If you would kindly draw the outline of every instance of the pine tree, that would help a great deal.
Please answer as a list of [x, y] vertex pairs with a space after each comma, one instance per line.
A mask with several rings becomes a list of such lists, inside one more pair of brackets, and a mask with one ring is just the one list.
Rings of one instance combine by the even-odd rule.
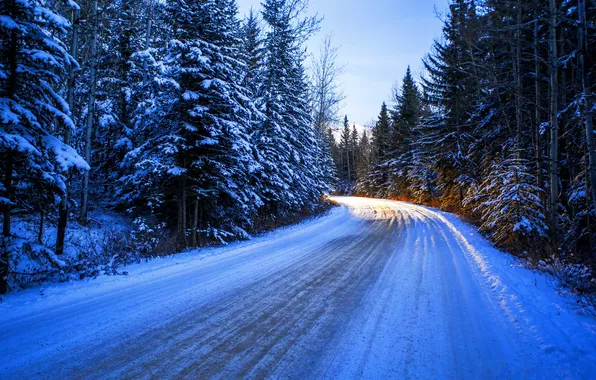
[[383, 103], [381, 109], [377, 122], [373, 131], [373, 135], [374, 145], [376, 150], [375, 152], [376, 160], [379, 162], [383, 161], [386, 157], [390, 150], [390, 131], [391, 127], [389, 114], [387, 106], [385, 103]]
[[264, 74], [263, 70], [265, 57], [265, 49], [263, 45], [263, 37], [260, 25], [260, 20], [251, 7], [251, 9], [248, 16], [242, 26], [241, 34], [242, 42], [242, 52], [245, 58], [245, 73], [243, 81], [243, 85], [250, 91], [254, 102], [258, 105], [262, 104]]
[[347, 115], [344, 117], [342, 133], [340, 139], [340, 149], [342, 157], [342, 161], [343, 165], [341, 169], [343, 183], [344, 183], [343, 187], [349, 192], [349, 189], [352, 176], [352, 165], [351, 142], [351, 134], [349, 122]]
[[10, 254], [8, 247], [11, 234], [11, 211], [16, 206], [32, 210], [36, 192], [45, 199], [45, 205], [53, 204], [53, 197], [60, 197], [66, 190], [66, 173], [74, 167], [85, 171], [89, 167], [76, 152], [57, 137], [63, 128], [74, 129], [68, 106], [57, 90], [69, 67], [76, 64], [58, 37], [64, 35], [70, 26], [68, 21], [38, 1], [20, 1], [9, 0], [0, 2], [0, 38], [3, 42], [0, 48], [0, 149], [4, 164], [2, 170], [3, 183], [0, 190], [4, 194], [0, 199], [3, 210], [3, 235], [0, 277], [0, 294], [7, 291], [6, 277], [8, 273]]
[[134, 120], [138, 97], [135, 93], [142, 85], [143, 79], [141, 69], [136, 66], [135, 55], [144, 50], [143, 36], [145, 27], [141, 23], [141, 7], [145, 3], [129, 0], [116, 0], [108, 6], [106, 12], [110, 15], [108, 26], [109, 33], [102, 33], [100, 46], [105, 48], [100, 52], [97, 85], [97, 114], [98, 123], [95, 134], [94, 150], [99, 159], [93, 169], [92, 178], [96, 187], [101, 189], [103, 195], [110, 195], [115, 193], [114, 185], [122, 175], [120, 165], [125, 154], [131, 150], [133, 146], [132, 142], [134, 126]]
[[363, 183], [362, 179], [366, 177], [370, 169], [371, 161], [372, 149], [368, 135], [367, 131], [364, 130], [360, 139], [358, 143], [358, 147], [357, 151], [358, 155], [356, 172], [357, 174], [356, 178], [355, 189], [356, 193], [365, 194], [367, 193], [367, 189], [363, 187]]
[[383, 197], [387, 195], [387, 183], [388, 175], [386, 167], [386, 162], [390, 148], [390, 130], [391, 126], [389, 112], [385, 103], [383, 102], [379, 116], [372, 133], [371, 154], [371, 162], [368, 173], [363, 178], [359, 178], [357, 186], [358, 191], [372, 196]]
[[[261, 201], [249, 183], [249, 173], [256, 167], [248, 135], [253, 114], [258, 113], [250, 99], [249, 92], [242, 84], [244, 67], [238, 58], [240, 42], [235, 2], [226, 0], [196, 2], [181, 1], [168, 5], [167, 12], [173, 23], [173, 33], [164, 62], [165, 87], [158, 96], [153, 130], [157, 129], [147, 142], [129, 157], [136, 157], [135, 165], [140, 171], [166, 182], [159, 186], [167, 193], [157, 194], [158, 198], [170, 199], [175, 196], [177, 204], [177, 220], [178, 242], [180, 246], [195, 245], [200, 236], [222, 240], [231, 237], [245, 237], [252, 222], [252, 217]], [[137, 183], [141, 177], [133, 173], [129, 178]], [[145, 198], [156, 198], [148, 192]]]
[[480, 218], [482, 223], [481, 230], [487, 232], [499, 246], [514, 247], [518, 251], [540, 248], [540, 244], [543, 244], [548, 232], [547, 222], [544, 208], [540, 199], [542, 191], [535, 184], [535, 178], [531, 172], [528, 162], [521, 158], [507, 158], [500, 162], [495, 162], [488, 168], [486, 178], [479, 186], [478, 193], [469, 200], [477, 204], [476, 211], [480, 213]]
[[263, 3], [263, 18], [269, 28], [265, 38], [266, 56], [264, 94], [265, 92], [265, 120], [257, 134], [258, 147], [265, 174], [262, 180], [267, 207], [275, 215], [296, 211], [315, 202], [329, 186], [320, 179], [321, 168], [317, 166], [317, 143], [308, 106], [308, 88], [303, 66], [304, 54], [302, 47], [303, 39], [316, 29], [318, 22], [317, 18], [296, 19], [306, 4], [304, 1], [268, 0]]
[[397, 156], [401, 156], [410, 150], [412, 129], [419, 124], [421, 116], [421, 96], [411, 73], [410, 67], [408, 66], [400, 91], [395, 96], [395, 109], [392, 113], [392, 137], [391, 141], [393, 153]]
[[422, 114], [422, 103], [420, 93], [412, 76], [410, 68], [408, 67], [400, 91], [395, 94], [395, 108], [392, 114], [392, 126], [390, 134], [391, 138], [390, 141], [391, 147], [386, 166], [391, 177], [388, 191], [393, 196], [407, 196], [409, 184], [409, 173], [413, 168], [413, 155], [415, 147], [414, 135], [414, 131], [420, 123]]
[[477, 97], [477, 80], [472, 71], [475, 66], [472, 61], [473, 53], [469, 48], [477, 42], [468, 40], [474, 20], [474, 7], [465, 0], [456, 0], [450, 6], [450, 14], [444, 29], [445, 44], [436, 41], [433, 47], [434, 51], [423, 61], [429, 77], [424, 78], [422, 83], [427, 101], [436, 112], [425, 120], [425, 138], [428, 144], [432, 146], [430, 151], [438, 173], [439, 188], [448, 195], [445, 199], [452, 206], [461, 206], [465, 195], [465, 189], [474, 181], [466, 158], [470, 145], [474, 138], [469, 120], [474, 111], [475, 101]]
[[352, 174], [351, 182], [352, 188], [357, 176], [357, 169], [359, 162], [359, 137], [357, 129], [355, 124], [353, 124], [350, 135], [350, 158], [351, 166], [350, 170]]

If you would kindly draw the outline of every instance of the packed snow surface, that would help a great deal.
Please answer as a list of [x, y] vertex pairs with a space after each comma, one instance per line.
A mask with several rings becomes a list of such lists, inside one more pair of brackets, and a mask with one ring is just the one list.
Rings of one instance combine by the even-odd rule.
[[517, 265], [511, 257], [495, 249], [473, 228], [452, 215], [405, 203], [370, 199], [337, 197], [340, 206], [326, 216], [243, 243], [197, 251], [126, 268], [129, 276], [103, 277], [89, 281], [28, 290], [9, 295], [0, 306], [0, 378], [104, 378], [139, 377], [234, 378], [239, 377], [322, 378], [590, 378], [596, 374], [596, 321], [574, 310], [569, 299], [557, 295], [548, 277]]

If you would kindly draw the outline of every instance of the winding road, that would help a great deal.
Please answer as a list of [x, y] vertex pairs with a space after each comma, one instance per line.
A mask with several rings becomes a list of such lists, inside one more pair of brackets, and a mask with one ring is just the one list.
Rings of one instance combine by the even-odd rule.
[[420, 379], [589, 378], [596, 375], [596, 321], [571, 309], [568, 299], [557, 295], [547, 276], [524, 269], [509, 256], [492, 248], [472, 227], [449, 214], [406, 203], [349, 197], [336, 197], [339, 206], [323, 217], [224, 248], [213, 248], [130, 267], [130, 275], [60, 285], [44, 290], [29, 290], [8, 296], [0, 306], [0, 378], [12, 379], [31, 378], [289, 378], [298, 379], [321, 378]]

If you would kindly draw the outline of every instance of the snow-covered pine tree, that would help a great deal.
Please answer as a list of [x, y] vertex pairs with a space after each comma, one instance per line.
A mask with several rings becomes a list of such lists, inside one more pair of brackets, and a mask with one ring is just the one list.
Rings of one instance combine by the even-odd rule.
[[[244, 69], [238, 50], [240, 44], [236, 5], [233, 0], [186, 1], [182, 0], [167, 4], [168, 19], [172, 22], [173, 35], [165, 60], [164, 87], [157, 96], [155, 110], [149, 122], [153, 124], [154, 134], [130, 156], [142, 173], [148, 173], [166, 183], [159, 186], [164, 191], [163, 200], [176, 198], [178, 239], [179, 246], [195, 245], [201, 237], [223, 241], [231, 237], [244, 237], [261, 202], [248, 180], [250, 171], [256, 166], [250, 147], [248, 134], [253, 113], [258, 112], [250, 100], [249, 91], [242, 86]], [[133, 173], [128, 177], [138, 182], [139, 176]]]
[[533, 174], [528, 161], [520, 157], [516, 152], [498, 162], [493, 162], [486, 170], [485, 180], [479, 185], [477, 191], [464, 201], [476, 204], [475, 211], [480, 213], [480, 218], [482, 223], [481, 230], [487, 233], [498, 245], [514, 248], [519, 252], [530, 249], [534, 251], [543, 244], [548, 232], [547, 221], [544, 206], [540, 198], [542, 191], [536, 185], [536, 180]]
[[340, 155], [339, 146], [336, 141], [333, 129], [331, 128], [326, 128], [323, 134], [325, 145], [328, 149], [326, 153], [327, 157], [325, 158], [330, 166], [330, 172], [331, 174], [327, 183], [332, 184], [332, 191], [337, 192], [337, 184], [339, 180], [338, 163]]
[[351, 171], [352, 175], [351, 182], [352, 188], [357, 177], [357, 169], [359, 158], [359, 137], [357, 129], [355, 124], [353, 124], [351, 129], [350, 136], [350, 153]]
[[[161, 106], [156, 99], [162, 94], [172, 91], [175, 83], [167, 78], [163, 61], [167, 51], [167, 43], [172, 32], [167, 23], [165, 4], [151, 0], [147, 0], [137, 16], [137, 22], [142, 31], [137, 33], [142, 43], [134, 45], [140, 49], [132, 53], [128, 62], [130, 66], [129, 76], [130, 80], [130, 92], [128, 96], [132, 107], [131, 114], [130, 129], [126, 130], [127, 134], [121, 137], [116, 143], [117, 149], [127, 149], [127, 153], [120, 162], [120, 169], [122, 173], [117, 190], [119, 200], [127, 205], [140, 198], [139, 192], [145, 185], [152, 186], [147, 177], [150, 173], [135, 170], [134, 165], [138, 148], [151, 141], [159, 134], [155, 124], [164, 117], [163, 112], [168, 110], [157, 108]], [[153, 208], [162, 202], [151, 202]], [[147, 188], [143, 191], [148, 194], [151, 190]], [[160, 194], [161, 190], [156, 191], [154, 195]]]
[[104, 6], [105, 26], [99, 34], [100, 43], [98, 66], [96, 107], [97, 111], [97, 124], [94, 142], [94, 154], [97, 158], [97, 163], [93, 166], [91, 179], [94, 184], [94, 190], [102, 195], [100, 201], [113, 202], [112, 196], [116, 190], [115, 185], [122, 175], [121, 164], [123, 158], [132, 148], [132, 140], [134, 115], [139, 99], [134, 93], [142, 79], [134, 65], [133, 56], [144, 49], [144, 26], [142, 14], [148, 4], [142, 1], [122, 0], [114, 0]]
[[240, 57], [244, 63], [242, 86], [245, 87], [256, 111], [251, 113], [247, 132], [249, 136], [249, 145], [253, 159], [249, 175], [249, 181], [254, 191], [260, 198], [264, 198], [263, 194], [265, 193], [264, 185], [261, 180], [263, 173], [262, 158], [258, 148], [259, 130], [262, 125], [264, 118], [264, 72], [265, 50], [263, 42], [264, 38], [259, 17], [251, 8], [249, 13], [245, 20], [240, 24], [240, 31], [241, 47], [239, 50]]
[[[156, 33], [144, 50], [132, 56], [136, 75], [144, 79], [133, 86], [133, 96], [137, 98], [133, 121], [133, 129], [131, 135], [131, 149], [124, 157], [121, 164], [123, 174], [119, 181], [117, 193], [119, 202], [134, 211], [136, 216], [149, 212], [169, 221], [168, 206], [172, 203], [175, 192], [171, 187], [175, 187], [174, 178], [179, 171], [175, 161], [175, 155], [179, 148], [178, 124], [168, 122], [178, 98], [173, 95], [179, 92], [178, 83], [171, 78], [171, 69], [163, 62], [167, 57], [168, 50], [167, 39], [171, 33], [171, 29], [163, 28], [160, 33]], [[165, 9], [156, 3], [151, 14], [166, 14]]]
[[[316, 167], [319, 168], [319, 176], [317, 179], [321, 190], [326, 193], [332, 190], [332, 184], [336, 183], [335, 165], [331, 154], [333, 147], [334, 141], [329, 138], [328, 134], [323, 129], [323, 131], [315, 129], [315, 138], [317, 146], [317, 150]], [[330, 131], [330, 128], [326, 128], [327, 131]]]
[[263, 103], [263, 82], [265, 53], [265, 49], [263, 45], [263, 35], [260, 24], [260, 20], [255, 12], [251, 8], [247, 17], [244, 21], [241, 28], [242, 50], [245, 62], [245, 72], [243, 80], [243, 84], [250, 92], [254, 102], [257, 107]]
[[410, 67], [408, 67], [400, 89], [395, 94], [395, 109], [391, 112], [392, 118], [390, 137], [390, 152], [388, 155], [386, 167], [389, 175], [388, 191], [391, 196], [396, 196], [409, 197], [409, 173], [412, 169], [414, 148], [414, 130], [420, 124], [422, 113], [422, 105], [421, 96], [413, 77], [411, 73]]
[[[59, 207], [59, 214], [56, 233], [56, 241], [55, 250], [57, 255], [61, 255], [64, 253], [66, 234], [68, 223], [71, 199], [71, 183], [67, 179], [65, 191], [62, 195]], [[76, 2], [66, 2], [66, 13], [71, 15], [71, 32], [66, 40], [72, 59], [76, 60], [78, 52], [78, 43], [80, 7]], [[71, 65], [68, 71], [68, 79], [65, 90], [66, 94], [66, 101], [71, 112], [70, 116], [72, 121], [76, 125], [74, 114], [75, 90], [76, 77], [75, 72], [78, 67]], [[73, 132], [69, 127], [63, 130], [63, 140], [65, 144], [70, 145], [71, 143]]]
[[435, 164], [432, 160], [432, 145], [428, 144], [425, 133], [426, 131], [423, 121], [429, 117], [430, 113], [428, 105], [424, 100], [424, 96], [420, 94], [421, 98], [420, 118], [418, 124], [415, 125], [411, 131], [411, 160], [407, 175], [409, 186], [408, 190], [414, 202], [423, 203], [429, 203], [436, 198], [436, 187], [437, 181], [435, 169]]
[[299, 154], [292, 157], [294, 168], [295, 188], [299, 191], [300, 207], [310, 208], [320, 202], [321, 195], [329, 191], [330, 185], [326, 183], [324, 173], [326, 169], [320, 165], [326, 162], [319, 159], [319, 154], [326, 151], [319, 149], [322, 142], [318, 140], [319, 136], [314, 128], [310, 105], [309, 96], [311, 92], [309, 86], [309, 80], [303, 63], [306, 58], [304, 50], [296, 61], [293, 68], [294, 74], [291, 80], [291, 90], [288, 104], [290, 112], [287, 116], [286, 125], [292, 128], [295, 151]]
[[64, 35], [70, 26], [69, 22], [40, 1], [3, 0], [0, 5], [0, 60], [0, 153], [4, 161], [1, 170], [2, 180], [0, 201], [3, 211], [3, 227], [2, 254], [0, 266], [0, 294], [7, 291], [6, 277], [8, 270], [12, 234], [11, 227], [11, 212], [16, 207], [32, 210], [36, 208], [34, 192], [46, 200], [45, 205], [56, 205], [55, 199], [66, 190], [65, 175], [72, 167], [84, 170], [89, 168], [83, 159], [69, 146], [63, 143], [58, 137], [63, 128], [74, 128], [68, 106], [57, 90], [69, 67], [76, 64], [58, 37]]
[[361, 187], [362, 185], [362, 180], [367, 174], [370, 168], [371, 163], [371, 159], [372, 149], [369, 137], [368, 138], [369, 134], [365, 128], [358, 143], [357, 156], [356, 178], [355, 187], [355, 192], [359, 194], [365, 194], [365, 190]]
[[359, 178], [359, 183], [357, 184], [358, 192], [371, 196], [383, 197], [387, 195], [387, 177], [388, 179], [386, 164], [388, 155], [390, 151], [390, 134], [391, 122], [388, 108], [385, 102], [383, 102], [377, 121], [372, 132], [372, 148], [371, 161], [368, 173], [363, 177]]
[[265, 39], [266, 59], [264, 78], [264, 106], [265, 120], [258, 132], [257, 141], [264, 173], [262, 179], [267, 214], [277, 215], [295, 212], [318, 201], [321, 194], [328, 189], [316, 159], [318, 146], [310, 115], [308, 96], [308, 87], [303, 65], [305, 55], [302, 46], [305, 39], [316, 29], [318, 22], [317, 18], [301, 18], [301, 14], [307, 4], [306, 0], [289, 1], [285, 0], [266, 0], [263, 4], [263, 18], [268, 27]]
[[352, 172], [352, 160], [353, 158], [351, 152], [351, 134], [349, 122], [347, 115], [344, 118], [342, 131], [341, 133], [339, 145], [340, 150], [342, 167], [340, 169], [341, 177], [340, 175], [341, 186], [347, 194], [350, 190], [350, 185], [353, 173]]
[[390, 133], [391, 125], [389, 113], [386, 103], [383, 103], [378, 118], [377, 122], [373, 131], [373, 138], [375, 149], [375, 154], [377, 162], [382, 162], [387, 156], [390, 150]]
[[438, 175], [438, 188], [444, 193], [445, 207], [460, 207], [465, 195], [465, 191], [471, 183], [469, 163], [466, 158], [472, 138], [472, 127], [469, 123], [470, 115], [475, 111], [477, 80], [470, 72], [475, 66], [471, 60], [469, 47], [474, 45], [475, 41], [464, 41], [464, 34], [468, 33], [472, 21], [470, 14], [474, 14], [473, 5], [466, 0], [455, 0], [450, 5], [450, 14], [443, 31], [445, 42], [436, 41], [433, 46], [433, 52], [426, 57], [423, 64], [428, 75], [423, 79], [422, 84], [427, 102], [432, 106], [433, 114], [424, 121], [424, 135]]
[[[120, 130], [121, 133], [115, 141], [116, 150], [127, 150], [117, 167], [119, 177], [116, 183], [117, 202], [135, 212], [134, 216], [138, 217], [147, 212], [160, 213], [165, 203], [168, 170], [174, 167], [170, 151], [176, 146], [169, 139], [168, 133], [160, 128], [172, 105], [167, 102], [168, 94], [175, 91], [176, 83], [166, 76], [167, 73], [163, 61], [167, 51], [167, 43], [172, 33], [166, 14], [166, 4], [152, 0], [141, 2], [133, 13], [135, 17], [135, 26], [129, 33], [131, 37], [122, 41], [124, 46], [131, 47], [132, 53], [126, 62], [128, 81], [126, 95], [130, 120], [127, 126]], [[116, 51], [115, 58], [123, 58]], [[119, 94], [118, 89], [114, 87], [115, 95]]]

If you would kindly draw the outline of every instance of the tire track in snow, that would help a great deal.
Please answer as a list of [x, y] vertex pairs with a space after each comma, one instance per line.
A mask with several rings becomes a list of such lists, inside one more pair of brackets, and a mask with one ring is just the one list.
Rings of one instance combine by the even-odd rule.
[[111, 288], [90, 289], [88, 298], [78, 295], [33, 303], [17, 302], [0, 320], [0, 378], [296, 378], [550, 378], [586, 378], [595, 371], [596, 340], [593, 323], [564, 309], [552, 288], [533, 289], [527, 285], [542, 276], [521, 268], [510, 268], [506, 256], [490, 247], [472, 228], [443, 213], [406, 203], [358, 198], [336, 198], [346, 207], [317, 222], [233, 247], [213, 251], [222, 253], [214, 257], [181, 260], [181, 267], [165, 266], [118, 282]]

